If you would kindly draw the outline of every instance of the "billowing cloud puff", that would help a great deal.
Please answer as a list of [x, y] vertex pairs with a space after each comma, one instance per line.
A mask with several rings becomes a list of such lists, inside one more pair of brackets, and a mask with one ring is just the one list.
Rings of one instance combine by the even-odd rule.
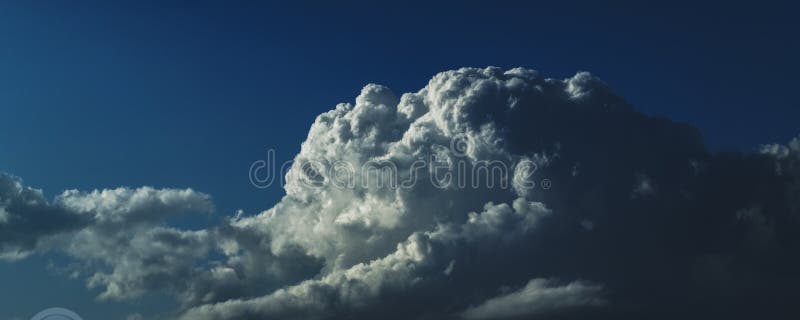
[[335, 269], [317, 280], [309, 280], [256, 299], [231, 301], [192, 309], [182, 318], [187, 319], [235, 319], [258, 318], [299, 319], [341, 317], [370, 311], [377, 314], [387, 311], [381, 298], [388, 295], [402, 295], [407, 291], [416, 291], [431, 285], [424, 282], [432, 278], [447, 278], [454, 270], [454, 251], [473, 248], [490, 243], [496, 243], [501, 239], [515, 241], [531, 229], [538, 220], [550, 212], [540, 204], [517, 199], [513, 206], [488, 204], [481, 213], [471, 213], [469, 219], [462, 225], [439, 225], [430, 232], [415, 232], [402, 242], [388, 255], [371, 261], [360, 263], [345, 269]]
[[[262, 248], [278, 265], [290, 265], [299, 251], [320, 264], [318, 270], [307, 275], [314, 278], [259, 297], [230, 300], [189, 309], [186, 318], [327, 318], [380, 316], [402, 318], [468, 316], [518, 298], [491, 300], [499, 287], [522, 286], [531, 279], [562, 279], [567, 287], [529, 287], [517, 296], [536, 296], [538, 301], [516, 315], [554, 314], [586, 316], [603, 300], [603, 314], [616, 317], [641, 315], [656, 310], [714, 312], [714, 307], [693, 309], [693, 305], [728, 305], [739, 299], [751, 300], [740, 309], [757, 310], [761, 308], [746, 287], [757, 283], [764, 288], [780, 288], [774, 270], [751, 255], [749, 241], [782, 248], [768, 254], [773, 260], [797, 263], [790, 251], [795, 242], [777, 242], [776, 232], [788, 237], [797, 226], [797, 174], [787, 174], [792, 146], [765, 146], [776, 156], [708, 153], [696, 128], [639, 113], [594, 76], [582, 72], [566, 80], [547, 79], [528, 69], [459, 69], [438, 74], [421, 91], [395, 96], [387, 87], [367, 85], [353, 104], [341, 104], [316, 119], [287, 178], [286, 197], [274, 207], [258, 215], [234, 219], [229, 226], [233, 233], [257, 234]], [[395, 264], [411, 243], [436, 253], [414, 262], [412, 272]], [[534, 224], [524, 215], [496, 215], [491, 212], [523, 212], [522, 207], [536, 207], [551, 214]], [[570, 291], [573, 287], [592, 282], [574, 300], [548, 297]], [[483, 228], [489, 221], [503, 221], [500, 228]], [[735, 288], [719, 287], [744, 280], [751, 281]], [[369, 169], [390, 168], [388, 176]], [[469, 243], [470, 235], [487, 237]], [[395, 182], [398, 188], [384, 187]]]
[[[179, 319], [490, 319], [551, 317], [570, 318], [640, 318], [654, 313], [682, 317], [735, 317], [787, 315], [793, 309], [786, 299], [799, 284], [800, 148], [797, 141], [763, 146], [761, 154], [709, 153], [695, 127], [639, 113], [594, 76], [583, 72], [567, 79], [548, 79], [529, 69], [467, 68], [438, 74], [420, 91], [398, 95], [381, 85], [367, 85], [355, 99], [317, 117], [286, 178], [286, 195], [273, 207], [256, 215], [239, 214], [208, 230], [187, 231], [168, 226], [163, 217], [176, 212], [209, 212], [208, 197], [189, 190], [121, 189], [88, 193], [68, 191], [49, 205], [36, 190], [24, 188], [12, 178], [0, 192], [4, 204], [0, 219], [0, 244], [13, 257], [45, 247], [43, 239], [66, 235], [75, 241], [59, 248], [78, 260], [102, 266], [86, 278], [90, 286], [102, 287], [101, 299], [131, 299], [151, 291], [171, 291], [180, 301]], [[69, 221], [56, 227], [38, 226], [43, 216]], [[135, 225], [136, 233], [125, 233], [121, 225]]]
[[15, 259], [22, 258], [34, 251], [44, 238], [57, 234], [74, 230], [88, 223], [89, 218], [58, 206], [54, 206], [48, 203], [40, 190], [23, 186], [19, 180], [7, 174], [0, 174], [0, 258], [7, 259]]

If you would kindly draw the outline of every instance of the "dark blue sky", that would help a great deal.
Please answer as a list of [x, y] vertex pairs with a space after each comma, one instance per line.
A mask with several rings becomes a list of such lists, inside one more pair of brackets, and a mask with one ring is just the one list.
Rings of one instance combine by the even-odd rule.
[[[799, 134], [800, 104], [795, 96], [800, 72], [797, 7], [759, 2], [757, 7], [720, 2], [715, 4], [661, 4], [616, 3], [609, 6], [576, 2], [562, 5], [551, 2], [409, 3], [304, 4], [282, 7], [256, 2], [233, 5], [186, 3], [83, 4], [39, 2], [0, 5], [0, 106], [3, 121], [0, 130], [0, 170], [21, 176], [27, 184], [42, 188], [50, 196], [68, 188], [89, 189], [122, 186], [191, 187], [213, 195], [221, 217], [241, 208], [250, 213], [270, 207], [283, 193], [279, 188], [261, 190], [251, 187], [246, 174], [252, 161], [265, 158], [268, 147], [276, 149], [280, 160], [292, 158], [315, 116], [341, 102], [352, 101], [366, 82], [385, 84], [398, 93], [418, 90], [437, 72], [464, 66], [529, 67], [548, 76], [562, 78], [581, 70], [594, 72], [641, 111], [694, 124], [701, 129], [712, 149], [754, 150], [761, 143], [784, 142]], [[75, 308], [91, 304], [92, 297], [78, 280], [52, 280], [39, 261], [0, 266], [0, 283], [31, 284], [28, 292], [22, 294], [24, 310], [39, 308], [31, 299], [50, 285], [64, 286], [52, 300], [68, 299]], [[0, 301], [10, 301], [3, 295], [19, 295], [3, 288]]]

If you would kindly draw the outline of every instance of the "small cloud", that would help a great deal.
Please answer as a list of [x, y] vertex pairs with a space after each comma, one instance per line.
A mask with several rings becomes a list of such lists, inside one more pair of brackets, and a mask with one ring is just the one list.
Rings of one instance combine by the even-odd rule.
[[144, 316], [139, 313], [133, 313], [135, 314], [131, 314], [126, 317], [126, 320], [144, 320], [145, 318]]
[[447, 267], [444, 271], [443, 274], [447, 276], [448, 276], [453, 272], [455, 263], [455, 260], [451, 260]]
[[655, 194], [656, 190], [654, 185], [649, 177], [643, 174], [638, 174], [636, 183], [631, 193], [631, 198], [645, 198]]
[[576, 281], [563, 286], [558, 286], [552, 280], [537, 278], [529, 281], [526, 286], [516, 291], [489, 299], [475, 307], [470, 307], [461, 314], [462, 318], [471, 320], [500, 319], [523, 317], [575, 307], [598, 306], [606, 305], [607, 301], [602, 298], [602, 286], [592, 284], [580, 281]]
[[583, 219], [580, 223], [581, 227], [582, 227], [585, 229], [590, 231], [594, 229], [595, 227], [595, 223], [592, 221], [588, 219]]

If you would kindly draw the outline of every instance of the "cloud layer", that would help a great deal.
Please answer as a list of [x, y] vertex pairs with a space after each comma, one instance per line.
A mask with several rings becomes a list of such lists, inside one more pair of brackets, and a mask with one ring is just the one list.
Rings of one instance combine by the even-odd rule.
[[[786, 300], [799, 284], [800, 142], [765, 145], [759, 154], [707, 152], [696, 128], [639, 113], [597, 78], [583, 71], [568, 79], [547, 79], [528, 69], [466, 68], [437, 74], [419, 92], [396, 95], [387, 87], [366, 85], [353, 104], [345, 103], [317, 117], [286, 178], [286, 196], [272, 208], [254, 215], [239, 214], [208, 230], [183, 230], [168, 226], [166, 216], [187, 213], [208, 213], [213, 209], [208, 196], [191, 190], [119, 189], [89, 192], [67, 191], [49, 203], [38, 190], [23, 186], [16, 178], [0, 174], [0, 254], [7, 259], [18, 259], [35, 252], [61, 250], [83, 264], [88, 286], [100, 288], [100, 299], [132, 299], [152, 291], [171, 292], [182, 304], [175, 317], [186, 319], [397, 319], [638, 318], [655, 314], [693, 318], [714, 317], [784, 316], [793, 312]], [[378, 183], [369, 171], [336, 168], [390, 167], [395, 181], [416, 181], [396, 188]], [[343, 172], [359, 184], [336, 184]]]

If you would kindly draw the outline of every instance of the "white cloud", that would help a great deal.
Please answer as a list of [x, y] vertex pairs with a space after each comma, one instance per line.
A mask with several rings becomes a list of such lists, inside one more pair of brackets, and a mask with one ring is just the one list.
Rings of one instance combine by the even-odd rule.
[[[678, 254], [686, 240], [674, 238], [676, 231], [697, 227], [716, 232], [717, 225], [685, 225], [701, 214], [723, 215], [729, 205], [697, 199], [719, 178], [696, 173], [688, 163], [707, 163], [710, 169], [726, 161], [707, 152], [696, 128], [639, 113], [594, 76], [583, 72], [565, 80], [541, 78], [535, 71], [467, 68], [437, 74], [419, 91], [398, 96], [384, 86], [366, 85], [353, 104], [345, 103], [317, 117], [287, 177], [286, 195], [277, 205], [257, 215], [231, 219], [224, 238], [227, 262], [244, 279], [266, 265], [271, 272], [282, 273], [301, 258], [310, 261], [304, 275], [269, 277], [273, 290], [260, 295], [253, 290], [189, 308], [183, 318], [200, 319], [383, 317], [387, 318], [446, 317], [479, 302], [473, 299], [507, 283], [519, 285], [540, 274], [559, 274], [572, 283], [562, 287], [536, 280], [515, 295], [491, 300], [467, 314], [479, 314], [497, 305], [538, 298], [525, 312], [601, 305], [600, 284], [627, 296], [639, 296], [653, 285], [676, 290], [688, 275], [664, 269], [664, 259], [690, 265], [693, 258]], [[463, 159], [468, 169], [487, 163], [500, 163], [510, 168], [511, 188], [490, 188], [485, 181], [474, 187], [441, 186], [425, 183], [437, 174], [429, 169], [413, 171], [417, 159], [432, 159], [451, 168]], [[399, 179], [417, 177], [418, 183], [402, 188], [383, 188], [370, 184], [341, 188], [332, 184], [331, 166], [342, 163], [357, 169], [367, 163], [382, 161], [395, 165]], [[523, 187], [544, 178], [552, 180], [552, 189]], [[666, 256], [642, 249], [674, 245]], [[645, 202], [631, 200], [632, 184], [635, 194], [653, 200]], [[367, 180], [362, 171], [354, 171], [356, 181]], [[476, 179], [474, 171], [467, 170], [463, 179]], [[425, 303], [425, 298], [437, 300], [438, 307]], [[535, 165], [535, 170], [518, 165], [523, 162]], [[740, 163], [742, 170], [758, 164]], [[451, 261], [458, 261], [458, 268], [449, 268]], [[580, 163], [580, 175], [574, 173]]]
[[446, 275], [453, 271], [453, 260], [447, 260], [447, 252], [460, 247], [471, 247], [498, 240], [507, 242], [521, 239], [535, 224], [538, 218], [550, 212], [539, 203], [530, 203], [518, 198], [512, 206], [487, 204], [482, 213], [470, 213], [470, 217], [465, 223], [458, 225], [454, 224], [440, 225], [431, 232], [416, 232], [397, 245], [394, 251], [384, 257], [352, 266], [346, 269], [337, 269], [316, 280], [308, 280], [296, 285], [281, 289], [265, 296], [253, 299], [228, 301], [199, 307], [187, 311], [181, 318], [186, 319], [242, 319], [250, 317], [260, 318], [307, 319], [328, 318], [349, 312], [358, 312], [374, 304], [380, 304], [379, 298], [384, 295], [398, 292], [413, 291], [428, 277], [440, 277], [442, 269], [451, 270]]
[[[438, 73], [420, 91], [398, 95], [380, 85], [366, 85], [353, 103], [343, 103], [316, 118], [287, 176], [286, 195], [273, 207], [252, 216], [240, 213], [207, 230], [182, 230], [168, 225], [165, 216], [213, 211], [209, 196], [189, 189], [124, 188], [86, 192], [70, 190], [48, 203], [40, 191], [22, 186], [18, 179], [0, 176], [0, 255], [17, 259], [36, 251], [61, 250], [80, 262], [89, 285], [101, 289], [100, 299], [133, 299], [153, 291], [173, 293], [181, 304], [179, 312], [184, 319], [287, 319], [378, 318], [386, 319], [511, 317], [614, 305], [607, 293], [654, 308], [666, 303], [688, 304], [694, 294], [724, 301], [725, 296], [703, 281], [710, 278], [697, 265], [706, 251], [748, 265], [714, 264], [726, 274], [751, 277], [761, 284], [777, 280], [773, 267], [750, 260], [752, 247], [767, 248], [771, 259], [788, 261], [795, 242], [775, 242], [795, 234], [800, 213], [799, 142], [765, 147], [763, 155], [716, 155], [707, 151], [696, 128], [638, 113], [597, 78], [584, 72], [566, 79], [547, 79], [528, 69], [468, 68]], [[416, 178], [417, 183], [398, 188], [377, 185], [368, 172], [355, 170], [353, 179], [370, 183], [335, 186], [334, 165], [357, 167], [391, 162], [399, 180]], [[414, 166], [422, 158], [453, 170], [464, 164], [464, 174], [445, 186], [433, 168]], [[487, 181], [502, 182], [502, 177], [482, 176], [474, 169], [489, 163], [507, 168], [508, 188], [491, 187]], [[759, 246], [739, 247], [739, 237], [763, 235]], [[745, 208], [759, 208], [758, 219], [740, 219], [735, 214]], [[647, 298], [654, 287], [675, 298], [669, 301]], [[522, 289], [487, 300], [503, 284]], [[544, 178], [553, 184], [544, 189]]]
[[[6, 217], [0, 224], [0, 229], [6, 230], [0, 238], [0, 254], [8, 259], [20, 259], [34, 252], [62, 251], [88, 265], [99, 263], [105, 267], [110, 268], [110, 272], [97, 271], [88, 280], [89, 287], [103, 287], [101, 299], [119, 299], [139, 296], [151, 289], [188, 283], [195, 262], [206, 257], [209, 245], [207, 231], [190, 232], [161, 227], [168, 217], [188, 213], [210, 213], [213, 209], [209, 196], [189, 189], [156, 189], [145, 187], [136, 189], [122, 188], [81, 192], [74, 190], [65, 191], [51, 203], [44, 199], [41, 191], [23, 186], [19, 180], [5, 174], [0, 174], [0, 205]], [[70, 274], [80, 274], [75, 270]]]

